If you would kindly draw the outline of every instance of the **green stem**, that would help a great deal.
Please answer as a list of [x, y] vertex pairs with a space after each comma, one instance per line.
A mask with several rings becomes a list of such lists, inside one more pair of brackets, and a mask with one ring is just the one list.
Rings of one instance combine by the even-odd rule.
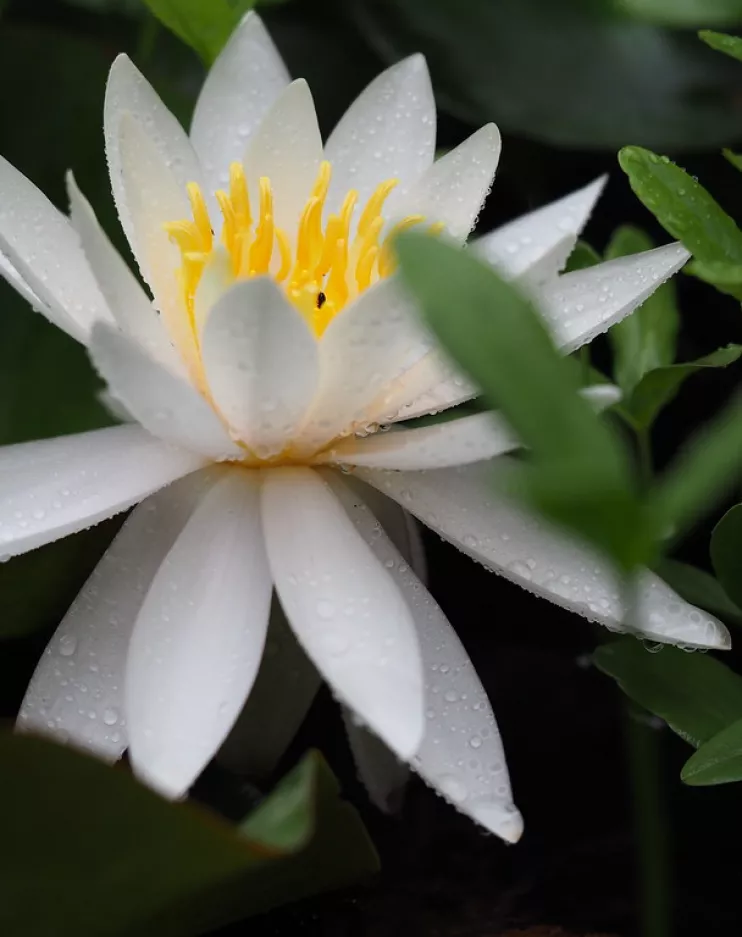
[[640, 937], [672, 937], [671, 874], [669, 830], [664, 804], [662, 783], [660, 735], [647, 722], [647, 713], [627, 701], [625, 717], [626, 744], [632, 792], [640, 908]]

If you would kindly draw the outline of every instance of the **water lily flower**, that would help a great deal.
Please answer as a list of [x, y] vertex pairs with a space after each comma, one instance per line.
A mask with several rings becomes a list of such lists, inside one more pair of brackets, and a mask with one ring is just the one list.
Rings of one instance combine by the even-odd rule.
[[[416, 429], [399, 425], [408, 418], [453, 407], [478, 391], [446, 361], [397, 282], [389, 237], [412, 225], [464, 241], [491, 187], [500, 152], [499, 132], [491, 123], [435, 162], [435, 108], [425, 61], [416, 55], [383, 72], [355, 101], [323, 146], [309, 89], [303, 80], [292, 81], [257, 15], [247, 15], [205, 80], [188, 136], [130, 61], [122, 55], [112, 66], [105, 102], [105, 142], [114, 202], [150, 298], [106, 237], [73, 178], [69, 177], [70, 218], [62, 214], [18, 170], [0, 160], [0, 267], [4, 276], [44, 315], [86, 346], [126, 422], [120, 426], [0, 449], [0, 552], [13, 557], [135, 507], [52, 639], [31, 681], [18, 726], [81, 746], [112, 762], [127, 749], [135, 774], [168, 797], [182, 797], [224, 742], [247, 701], [251, 729], [240, 753], [247, 764], [273, 762], [304, 715], [321, 676], [346, 708], [353, 747], [372, 796], [383, 802], [396, 782], [399, 758], [463, 812], [508, 841], [516, 841], [523, 825], [512, 798], [499, 732], [488, 699], [459, 640], [409, 561], [414, 544], [389, 497], [480, 562], [547, 599], [618, 631], [625, 621], [619, 582], [604, 562], [501, 499], [490, 485], [491, 460], [518, 445], [503, 421], [486, 412]], [[529, 289], [566, 354], [629, 314], [688, 258], [677, 244], [562, 276], [558, 275], [601, 190], [600, 181], [481, 238], [473, 249]], [[632, 628], [654, 639], [702, 647], [727, 646], [728, 634], [718, 621], [688, 605], [647, 571]], [[290, 626], [268, 623], [274, 590]], [[598, 406], [607, 392], [591, 390]]]

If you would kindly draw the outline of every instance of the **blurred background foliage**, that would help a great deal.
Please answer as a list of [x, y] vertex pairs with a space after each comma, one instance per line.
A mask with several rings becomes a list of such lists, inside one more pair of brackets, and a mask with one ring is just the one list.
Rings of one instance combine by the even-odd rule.
[[[354, 96], [385, 65], [418, 50], [428, 58], [440, 111], [439, 147], [449, 149], [486, 120], [499, 123], [506, 143], [494, 193], [479, 222], [482, 231], [609, 172], [609, 186], [577, 256], [585, 264], [680, 237], [695, 254], [694, 266], [623, 327], [595, 344], [589, 366], [618, 381], [626, 395], [613, 424], [622, 445], [639, 454], [639, 470], [665, 469], [696, 429], [720, 411], [739, 383], [742, 277], [742, 182], [734, 149], [742, 143], [742, 65], [732, 59], [739, 48], [723, 40], [729, 58], [698, 41], [697, 29], [742, 31], [742, 0], [263, 0], [260, 10], [293, 75], [308, 78], [323, 129], [328, 132]], [[337, 786], [320, 757], [310, 754], [267, 799], [248, 784], [207, 783], [196, 795], [233, 822], [227, 825], [202, 808], [163, 805], [125, 777], [65, 751], [0, 735], [2, 877], [16, 898], [0, 905], [0, 930], [11, 936], [103, 935], [131, 933], [187, 937], [265, 907], [365, 877], [377, 860], [355, 812], [337, 799]], [[608, 799], [625, 796], [620, 765], [600, 746], [607, 732], [614, 749], [620, 733], [605, 680], [595, 673], [574, 710], [564, 684], [583, 686], [574, 660], [596, 644], [591, 628], [477, 571], [469, 571], [438, 544], [429, 544], [434, 589], [470, 649], [500, 712], [518, 798], [534, 832], [515, 859], [496, 859], [495, 886], [509, 910], [528, 894], [531, 907], [593, 930], [635, 932], [639, 919], [645, 936], [732, 934], [740, 919], [734, 896], [742, 869], [713, 829], [742, 834], [742, 813], [721, 791], [681, 803], [676, 879], [692, 886], [678, 898], [674, 928], [667, 913], [667, 846], [662, 828], [648, 823], [652, 843], [637, 860], [645, 882], [644, 917], [618, 896], [630, 876], [612, 876], [612, 846], [594, 837], [618, 835], [627, 811]], [[71, 167], [113, 239], [124, 249], [108, 187], [102, 141], [102, 104], [107, 71], [116, 54], [126, 51], [186, 124], [205, 71], [249, 0], [0, 0], [0, 151], [64, 208], [64, 171]], [[600, 647], [594, 660], [638, 705], [628, 722], [635, 767], [659, 756], [647, 713], [661, 717], [684, 741], [666, 744], [667, 783], [638, 797], [638, 811], [660, 816], [683, 780], [695, 786], [742, 779], [742, 668], [738, 653], [719, 660], [669, 649], [653, 655], [631, 638]], [[102, 388], [82, 349], [0, 283], [0, 445], [94, 428], [112, 421], [97, 397]], [[9, 727], [40, 649], [119, 525], [115, 520], [0, 566], [0, 704]], [[731, 492], [726, 514], [707, 512], [658, 568], [675, 588], [737, 629], [742, 617], [742, 509]], [[590, 896], [581, 911], [532, 889], [550, 848], [569, 851], [575, 843], [588, 842]], [[431, 861], [468, 881], [462, 908], [476, 901], [473, 859], [491, 873], [477, 833], [466, 825], [462, 860], [443, 835]], [[380, 831], [393, 865], [405, 836], [420, 853], [439, 829], [431, 794], [420, 817], [433, 817], [431, 833], [409, 809], [402, 826]], [[544, 712], [537, 702], [575, 719], [574, 736], [561, 729], [542, 740]], [[131, 830], [156, 830], [161, 850], [149, 856]], [[110, 923], [104, 910], [123, 890], [128, 914]], [[90, 901], [68, 903], [84, 875]], [[574, 856], [564, 866], [572, 883], [582, 860]], [[331, 933], [310, 923], [303, 918], [302, 933]], [[282, 927], [250, 933], [294, 933], [292, 921]], [[66, 878], [58, 879], [59, 864], [72, 858]], [[715, 899], [721, 886], [732, 896], [726, 903]], [[597, 724], [584, 713], [596, 700]], [[523, 702], [523, 684], [531, 687], [530, 707]], [[60, 930], [60, 913], [67, 914], [71, 929]], [[404, 868], [424, 869], [419, 856]], [[571, 763], [556, 779], [555, 764]], [[543, 771], [552, 794], [544, 799]]]

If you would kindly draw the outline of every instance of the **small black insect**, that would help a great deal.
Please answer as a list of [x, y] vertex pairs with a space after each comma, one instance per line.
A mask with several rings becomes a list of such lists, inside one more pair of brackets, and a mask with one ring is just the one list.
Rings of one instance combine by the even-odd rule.
[[324, 292], [320, 291], [317, 298], [317, 309], [321, 309], [325, 303], [327, 298]]

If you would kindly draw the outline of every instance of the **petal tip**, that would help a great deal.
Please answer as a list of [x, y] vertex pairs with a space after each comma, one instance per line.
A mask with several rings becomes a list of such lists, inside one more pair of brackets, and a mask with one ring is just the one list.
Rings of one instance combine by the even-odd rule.
[[473, 802], [468, 808], [468, 812], [474, 820], [491, 832], [510, 844], [516, 844], [520, 839], [524, 830], [524, 822], [522, 816], [513, 803], [505, 803], [487, 799]]

